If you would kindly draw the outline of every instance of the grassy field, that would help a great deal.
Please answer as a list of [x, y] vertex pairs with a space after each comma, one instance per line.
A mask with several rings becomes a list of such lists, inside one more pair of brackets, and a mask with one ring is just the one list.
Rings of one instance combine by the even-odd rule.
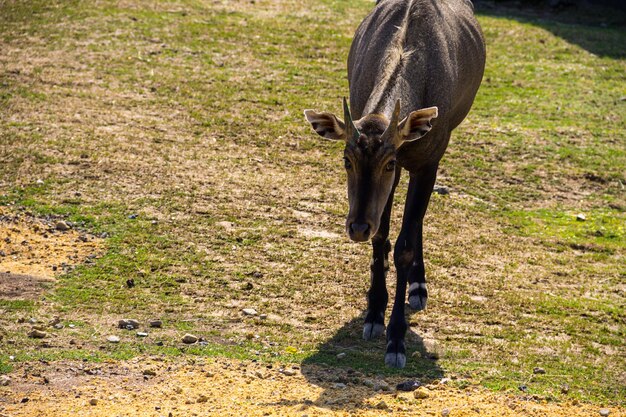
[[[0, 204], [11, 211], [63, 217], [95, 235], [106, 233], [106, 254], [61, 276], [44, 298], [26, 302], [0, 299], [0, 325], [9, 344], [0, 341], [0, 372], [8, 372], [16, 363], [39, 360], [128, 358], [145, 354], [225, 356], [273, 361], [328, 365], [423, 378], [453, 376], [457, 385], [478, 383], [494, 389], [525, 393], [550, 400], [570, 398], [597, 403], [626, 404], [626, 74], [626, 30], [612, 25], [584, 26], [483, 10], [478, 13], [488, 44], [487, 71], [472, 112], [454, 134], [437, 180], [451, 189], [450, 195], [433, 195], [425, 226], [425, 254], [431, 299], [427, 311], [410, 315], [408, 367], [400, 372], [383, 368], [384, 341], [360, 342], [361, 320], [369, 277], [370, 246], [353, 244], [344, 237], [343, 226], [347, 208], [341, 144], [318, 140], [301, 115], [305, 107], [340, 113], [340, 98], [348, 93], [345, 64], [353, 31], [372, 6], [370, 1], [307, 0], [199, 1], [0, 1]], [[55, 330], [53, 346], [42, 350], [18, 319], [32, 317], [45, 321], [57, 315], [76, 328]], [[164, 320], [164, 327], [143, 340], [113, 327], [123, 317]], [[404, 176], [394, 210], [392, 237], [397, 235], [406, 183]], [[206, 338], [207, 345], [186, 347], [179, 341], [186, 331]], [[254, 308], [267, 319], [242, 316], [242, 308]], [[121, 344], [106, 344], [108, 334], [120, 334]], [[129, 289], [124, 282], [132, 277], [137, 285]], [[533, 374], [534, 367], [545, 368], [546, 374]]]

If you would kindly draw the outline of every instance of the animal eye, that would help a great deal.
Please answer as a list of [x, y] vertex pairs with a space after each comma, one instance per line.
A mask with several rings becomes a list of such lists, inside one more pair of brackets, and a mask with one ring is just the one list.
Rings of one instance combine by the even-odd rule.
[[351, 169], [352, 167], [352, 165], [348, 158], [345, 158], [344, 156], [344, 167], [347, 169]]
[[394, 160], [389, 162], [388, 162], [385, 168], [385, 170], [389, 172], [395, 170], [396, 165], [396, 161]]

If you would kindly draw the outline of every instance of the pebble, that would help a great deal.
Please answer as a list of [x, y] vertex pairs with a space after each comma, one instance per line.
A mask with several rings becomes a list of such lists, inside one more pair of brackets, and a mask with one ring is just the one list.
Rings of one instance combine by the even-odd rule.
[[336, 355], [337, 359], [341, 359], [345, 358], [347, 354], [344, 352], [342, 352]]
[[385, 410], [389, 408], [389, 407], [386, 402], [381, 400], [381, 401], [377, 403], [375, 407], [380, 410]]
[[38, 320], [37, 319], [33, 317], [34, 318], [30, 318], [28, 321], [29, 324], [34, 324], [38, 322]]
[[119, 337], [114, 335], [111, 335], [107, 337], [107, 341], [111, 343], [118, 343], [120, 342], [120, 338]]
[[444, 417], [448, 417], [450, 414], [450, 410], [447, 408], [445, 408], [441, 410], [441, 416]]
[[536, 374], [544, 374], [546, 373], [545, 369], [544, 369], [540, 367], [536, 367], [533, 369], [533, 373]]
[[420, 387], [414, 391], [414, 397], [417, 399], [425, 399], [429, 397], [429, 394], [427, 390], [423, 387]]
[[198, 337], [194, 335], [190, 334], [185, 334], [182, 339], [183, 343], [188, 344], [192, 344], [197, 342], [198, 341]]
[[433, 192], [441, 195], [448, 195], [450, 192], [448, 187], [447, 186], [439, 185], [435, 185], [433, 189]]
[[563, 384], [561, 387], [561, 393], [564, 394], [568, 394], [570, 389], [568, 384]]
[[255, 376], [259, 378], [260, 379], [264, 379], [265, 377], [265, 376], [261, 371], [257, 370], [255, 372]]
[[143, 375], [148, 376], [155, 376], [157, 375], [156, 371], [155, 371], [151, 369], [146, 369], [143, 371]]
[[242, 310], [243, 314], [246, 315], [253, 316], [257, 315], [257, 311], [255, 309], [251, 308], [246, 308]]
[[94, 398], [89, 401], [89, 403], [90, 405], [95, 406], [98, 404], [98, 399]]
[[118, 327], [122, 329], [126, 329], [131, 330], [139, 328], [139, 323], [137, 320], [131, 319], [123, 319], [118, 322]]
[[64, 324], [60, 323], [57, 323], [52, 326], [56, 329], [62, 329], [64, 328]]
[[375, 391], [392, 391], [391, 387], [386, 381], [382, 380], [377, 380], [367, 379], [362, 383], [368, 387], [373, 389]]
[[0, 376], [0, 386], [8, 386], [11, 382], [11, 378], [5, 375], [1, 375], [3, 376]]
[[209, 398], [206, 396], [202, 394], [198, 397], [197, 402], [198, 403], [205, 403], [207, 402]]
[[62, 231], [66, 231], [70, 229], [70, 226], [64, 221], [58, 221], [55, 225], [56, 230]]
[[610, 414], [610, 410], [604, 408], [599, 410], [599, 414], [603, 417], [608, 417]]
[[266, 318], [268, 317], [267, 314], [262, 314], [258, 316], [260, 317], [259, 318], [262, 320], [268, 319]]
[[413, 391], [420, 387], [422, 384], [418, 381], [414, 380], [410, 380], [401, 383], [396, 386], [396, 390], [408, 392]]
[[135, 334], [139, 337], [147, 337], [148, 335], [148, 333], [144, 332], [138, 332]]
[[286, 369], [282, 370], [282, 373], [287, 376], [292, 376], [296, 375], [296, 371], [292, 369]]
[[162, 326], [162, 321], [160, 320], [152, 320], [149, 322], [149, 326], [153, 328], [161, 328]]
[[345, 383], [335, 383], [333, 387], [336, 389], [345, 389], [347, 387]]
[[28, 337], [33, 338], [41, 339], [46, 337], [47, 335], [47, 333], [43, 331], [37, 329], [33, 329], [32, 331], [28, 333]]
[[585, 215], [581, 213], [576, 215], [576, 220], [578, 221], [582, 221], [580, 222], [586, 221], [586, 217]]

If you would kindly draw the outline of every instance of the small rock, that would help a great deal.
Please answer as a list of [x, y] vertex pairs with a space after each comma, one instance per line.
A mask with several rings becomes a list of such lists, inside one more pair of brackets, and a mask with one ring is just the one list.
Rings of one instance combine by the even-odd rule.
[[381, 400], [381, 401], [376, 404], [375, 408], [381, 410], [385, 410], [389, 408], [386, 402]]
[[141, 337], [143, 338], [148, 336], [148, 333], [144, 332], [138, 332], [137, 331], [136, 336]]
[[206, 377], [210, 378], [214, 376], [214, 373], [210, 371], [207, 371], [205, 374]]
[[435, 185], [433, 189], [433, 192], [441, 195], [448, 195], [450, 192], [448, 187], [447, 186], [439, 185]]
[[139, 328], [140, 325], [138, 321], [133, 319], [123, 319], [118, 322], [118, 327], [122, 329], [126, 329], [131, 330]]
[[580, 222], [586, 221], [586, 216], [583, 214], [581, 213], [576, 215], [576, 220], [578, 221], [582, 221]]
[[151, 369], [146, 369], [143, 371], [143, 375], [146, 376], [155, 376], [157, 375], [156, 371], [155, 371]]
[[536, 367], [533, 369], [533, 373], [536, 374], [544, 374], [546, 373], [545, 369], [544, 369], [540, 367]]
[[75, 328], [75, 324], [68, 324], [68, 327], [71, 328]]
[[46, 337], [47, 335], [47, 333], [43, 331], [37, 329], [30, 330], [32, 331], [28, 333], [28, 337], [33, 338], [41, 339]]
[[403, 391], [408, 392], [413, 391], [420, 387], [422, 384], [418, 381], [414, 380], [410, 380], [401, 383], [396, 386], [397, 391]]
[[92, 398], [89, 402], [90, 405], [95, 406], [98, 404], [98, 399], [94, 398]]
[[259, 319], [263, 320], [267, 319], [268, 315], [266, 314], [261, 314], [260, 316], [259, 314]]
[[246, 308], [242, 310], [243, 314], [246, 315], [253, 316], [257, 315], [257, 311], [255, 309], [251, 308]]
[[192, 344], [197, 342], [199, 338], [194, 335], [190, 334], [185, 334], [182, 339], [183, 343], [188, 344]]
[[37, 319], [33, 317], [34, 318], [30, 318], [28, 321], [29, 324], [35, 324], [39, 321]]
[[56, 230], [62, 231], [66, 231], [70, 229], [70, 227], [66, 222], [61, 220], [62, 221], [58, 221], [55, 225]]
[[128, 279], [127, 281], [126, 279], [126, 284], [128, 288], [133, 288], [135, 285], [134, 279]]
[[153, 328], [161, 328], [162, 326], [162, 321], [160, 320], [152, 320], [149, 322], [149, 326]]
[[3, 376], [0, 376], [0, 386], [8, 386], [11, 382], [11, 378], [5, 375], [1, 375]]
[[198, 403], [205, 403], [207, 402], [209, 398], [206, 396], [202, 394], [198, 397], [197, 402]]
[[528, 391], [528, 387], [524, 384], [523, 384], [519, 386], [518, 389], [523, 392], [527, 392]]
[[336, 389], [345, 389], [347, 387], [345, 383], [336, 383], [332, 386]]
[[429, 397], [429, 394], [427, 390], [423, 387], [420, 387], [414, 391], [414, 397], [417, 399], [425, 399]]
[[138, 214], [130, 214], [129, 216], [128, 214], [128, 219], [136, 219], [138, 216]]
[[257, 370], [255, 372], [255, 376], [260, 379], [264, 379], [265, 377], [265, 376], [261, 371]]
[[292, 369], [286, 369], [282, 370], [282, 373], [287, 376], [292, 376], [296, 375], [296, 371]]
[[118, 343], [120, 342], [120, 338], [119, 337], [114, 335], [111, 335], [107, 337], [107, 341], [111, 343]]
[[445, 408], [441, 410], [441, 416], [444, 417], [448, 417], [450, 414], [450, 410], [447, 408]]
[[226, 221], [223, 221], [215, 223], [215, 225], [223, 228], [228, 230], [233, 228], [233, 223]]
[[570, 389], [568, 384], [563, 384], [561, 387], [561, 393], [564, 394], [568, 394]]
[[58, 330], [62, 329], [64, 328], [64, 324], [60, 323], [57, 323], [53, 325], [54, 328]]
[[347, 354], [344, 352], [342, 352], [336, 355], [337, 359], [341, 359], [340, 360], [346, 357]]
[[392, 390], [388, 383], [386, 381], [382, 380], [377, 380], [367, 379], [363, 381], [363, 384], [370, 388], [371, 388], [375, 391], [390, 391]]
[[599, 414], [603, 417], [608, 417], [610, 414], [610, 410], [605, 408], [599, 410]]

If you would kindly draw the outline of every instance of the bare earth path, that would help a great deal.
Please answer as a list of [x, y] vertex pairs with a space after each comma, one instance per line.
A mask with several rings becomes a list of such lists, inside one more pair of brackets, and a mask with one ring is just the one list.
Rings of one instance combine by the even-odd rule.
[[[145, 358], [128, 362], [99, 364], [59, 363], [51, 366], [35, 365], [28, 368], [27, 377], [17, 377], [13, 388], [0, 390], [0, 397], [9, 403], [0, 415], [37, 417], [76, 416], [329, 416], [375, 416], [388, 415], [411, 416], [479, 416], [486, 417], [519, 416], [571, 417], [600, 415], [597, 406], [568, 403], [555, 404], [515, 395], [497, 394], [475, 386], [462, 389], [453, 388], [441, 383], [421, 389], [429, 397], [417, 400], [412, 392], [373, 392], [372, 388], [350, 382], [345, 384], [327, 381], [330, 375], [322, 368], [310, 369], [305, 377], [299, 369], [273, 367], [252, 362], [220, 359], [189, 364]], [[624, 416], [624, 410], [615, 408], [611, 410], [611, 416]], [[310, 383], [313, 373], [319, 382]], [[389, 383], [401, 382], [396, 378], [388, 379]], [[353, 380], [362, 377], [356, 373]], [[43, 383], [44, 376], [49, 382]]]

